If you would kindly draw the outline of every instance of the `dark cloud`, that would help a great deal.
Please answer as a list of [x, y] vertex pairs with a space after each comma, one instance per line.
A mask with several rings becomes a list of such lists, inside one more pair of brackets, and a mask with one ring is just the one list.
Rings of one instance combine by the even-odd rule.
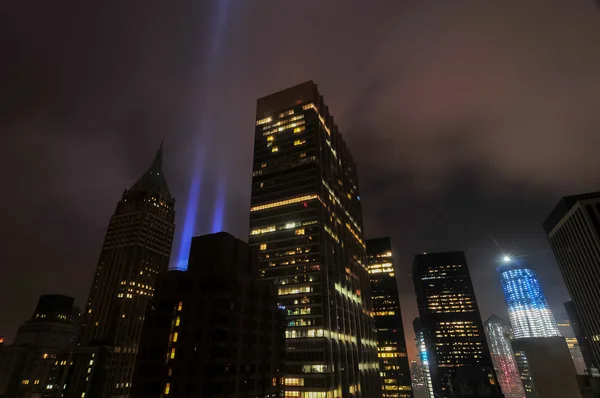
[[30, 314], [38, 294], [50, 291], [71, 294], [84, 303], [108, 219], [123, 189], [131, 185], [149, 163], [160, 140], [165, 139], [166, 174], [177, 203], [177, 224], [182, 227], [191, 178], [202, 180], [196, 233], [209, 232], [218, 182], [226, 177], [226, 229], [243, 238], [247, 233], [254, 110], [256, 98], [309, 79], [318, 83], [358, 162], [367, 234], [392, 236], [403, 269], [400, 275], [407, 323], [415, 314], [409, 270], [414, 252], [467, 249], [483, 316], [505, 311], [493, 263], [500, 247], [527, 255], [536, 266], [554, 308], [568, 298], [541, 228], [542, 221], [559, 196], [598, 188], [597, 160], [600, 89], [600, 14], [592, 2], [551, 0], [523, 2], [431, 1], [408, 2], [382, 1], [374, 5], [343, 1], [291, 3], [287, 2], [222, 0], [210, 2], [179, 1], [81, 2], [6, 1], [0, 11], [0, 130], [7, 146], [3, 151], [3, 229], [0, 241], [2, 272], [1, 302], [10, 303], [0, 314], [0, 332], [11, 338], [19, 323]]

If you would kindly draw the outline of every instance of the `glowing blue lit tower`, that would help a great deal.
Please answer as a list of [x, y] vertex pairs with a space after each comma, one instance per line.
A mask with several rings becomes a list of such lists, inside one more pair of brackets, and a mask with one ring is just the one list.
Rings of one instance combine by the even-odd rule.
[[499, 273], [508, 309], [511, 324], [515, 338], [546, 337], [560, 336], [556, 322], [541, 288], [535, 270], [520, 260], [505, 256], [502, 264], [497, 269]]

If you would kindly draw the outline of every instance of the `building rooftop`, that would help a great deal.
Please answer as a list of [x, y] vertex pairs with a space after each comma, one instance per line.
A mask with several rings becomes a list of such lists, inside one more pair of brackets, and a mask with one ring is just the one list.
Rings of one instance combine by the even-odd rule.
[[568, 196], [562, 198], [546, 219], [543, 224], [544, 229], [548, 234], [553, 229], [568, 212], [578, 201], [590, 199], [600, 198], [600, 191], [596, 191], [598, 192], [593, 192], [576, 195]]

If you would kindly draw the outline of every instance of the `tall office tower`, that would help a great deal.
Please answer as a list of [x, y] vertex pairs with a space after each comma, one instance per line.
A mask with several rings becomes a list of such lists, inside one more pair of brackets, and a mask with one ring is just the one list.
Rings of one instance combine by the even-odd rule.
[[[434, 393], [442, 397], [450, 397], [454, 395], [453, 386], [457, 373], [461, 369], [462, 377], [477, 379], [483, 371], [487, 376], [487, 381], [479, 386], [486, 389], [479, 394], [492, 394], [489, 396], [501, 396], [487, 343], [464, 252], [448, 252], [444, 253], [423, 254], [415, 256], [412, 273], [414, 282], [423, 334], [428, 353]], [[462, 368], [469, 368], [469, 374], [463, 373], [468, 370]]]
[[130, 189], [125, 190], [110, 221], [101, 252], [84, 316], [80, 346], [111, 346], [111, 356], [108, 360], [104, 390], [100, 396], [128, 396], [134, 369], [135, 360], [147, 305], [151, 299], [157, 274], [168, 268], [174, 230], [174, 200], [169, 191], [162, 168], [162, 144], [151, 166]]
[[413, 321], [413, 326], [417, 351], [421, 364], [421, 369], [423, 377], [423, 382], [425, 389], [425, 394], [426, 398], [435, 398], [431, 373], [428, 348], [425, 341], [424, 331], [419, 318], [415, 318]]
[[501, 265], [496, 269], [499, 273], [513, 332], [515, 338], [544, 337], [560, 336], [557, 325], [538, 280], [535, 270], [521, 260], [505, 256]]
[[411, 381], [413, 385], [413, 387], [416, 385], [422, 386], [423, 384], [423, 373], [421, 367], [417, 361], [416, 360], [412, 360], [410, 364], [411, 370]]
[[409, 398], [413, 397], [411, 385], [410, 370], [408, 361], [398, 288], [393, 261], [391, 243], [388, 237], [367, 240], [367, 248], [369, 271], [371, 282], [371, 295], [373, 302], [377, 332], [378, 350], [380, 373], [382, 380], [382, 397], [404, 397]]
[[259, 249], [259, 266], [261, 276], [274, 282], [278, 289], [280, 305], [286, 307], [286, 397], [378, 397], [381, 392], [374, 321], [371, 298], [356, 165], [314, 83], [310, 81], [257, 100], [257, 104], [250, 220], [250, 245]]
[[13, 344], [0, 348], [0, 396], [41, 396], [47, 392], [47, 386], [51, 378], [50, 374], [55, 363], [55, 359], [60, 350], [72, 348], [75, 340], [77, 316], [73, 308], [74, 298], [61, 295], [42, 295], [39, 299], [36, 307], [30, 319], [19, 328]]
[[493, 315], [485, 321], [485, 328], [493, 364], [503, 393], [506, 398], [525, 398], [525, 393], [516, 361], [511, 345], [512, 331], [509, 325], [504, 321], [495, 315]]
[[600, 266], [600, 192], [593, 192], [574, 196], [564, 197], [549, 215], [543, 224], [562, 275], [581, 322], [581, 326], [589, 343], [593, 361], [592, 366], [588, 367], [592, 374], [598, 374], [598, 368], [600, 364], [600, 288], [600, 274], [598, 270]]
[[580, 347], [573, 328], [572, 328], [570, 319], [566, 313], [559, 313], [556, 317], [557, 323], [561, 336], [565, 338], [568, 347], [572, 357], [574, 365], [578, 375], [586, 375], [586, 367]]
[[278, 308], [278, 299], [273, 284], [259, 280], [255, 253], [246, 244], [226, 232], [193, 237], [187, 271], [170, 271], [158, 277], [156, 289], [143, 331], [133, 385], [132, 398], [174, 397], [248, 397], [273, 398], [281, 396], [281, 369], [284, 347], [283, 311]]

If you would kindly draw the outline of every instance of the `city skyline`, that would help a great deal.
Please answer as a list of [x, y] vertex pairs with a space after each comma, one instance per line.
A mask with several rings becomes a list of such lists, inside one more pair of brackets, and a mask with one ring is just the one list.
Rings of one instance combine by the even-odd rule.
[[[228, 55], [220, 60], [222, 75], [194, 85], [187, 91], [189, 73], [179, 77], [179, 64], [165, 66], [171, 73], [163, 74], [163, 64], [148, 53], [147, 45], [163, 54], [172, 54], [146, 24], [133, 36], [110, 36], [92, 53], [89, 61], [74, 61], [69, 54], [79, 43], [55, 33], [40, 38], [37, 29], [18, 35], [8, 26], [24, 50], [15, 51], [8, 68], [23, 72], [17, 83], [31, 88], [32, 98], [25, 96], [1, 119], [16, 138], [9, 139], [6, 160], [21, 172], [6, 176], [15, 196], [3, 241], [6, 245], [1, 300], [16, 303], [0, 315], [1, 334], [9, 341], [40, 293], [72, 294], [83, 309], [100, 245], [115, 198], [144, 168], [147, 156], [165, 135], [165, 145], [174, 155], [165, 166], [178, 207], [176, 238], [170, 263], [173, 267], [185, 223], [191, 173], [197, 152], [207, 155], [201, 168], [206, 171], [198, 196], [203, 199], [195, 220], [194, 236], [211, 231], [219, 192], [215, 177], [228, 180], [226, 194], [219, 204], [225, 208], [223, 229], [243, 238], [247, 233], [250, 174], [246, 171], [251, 157], [252, 125], [255, 98], [312, 78], [322, 86], [360, 167], [367, 237], [391, 235], [395, 246], [405, 325], [409, 325], [416, 313], [408, 270], [412, 256], [420, 251], [467, 250], [476, 292], [489, 292], [489, 297], [479, 299], [483, 318], [494, 313], [505, 315], [501, 288], [493, 269], [493, 262], [500, 253], [492, 239], [511, 252], [528, 255], [536, 265], [552, 309], [556, 311], [568, 297], [540, 223], [561, 196], [594, 190], [595, 179], [582, 170], [577, 182], [569, 182], [560, 169], [578, 170], [581, 162], [566, 163], [540, 171], [547, 162], [533, 161], [526, 145], [507, 144], [513, 152], [510, 162], [503, 162], [509, 150], [495, 140], [485, 146], [487, 158], [474, 157], [457, 130], [477, 131], [487, 139], [496, 136], [496, 128], [485, 127], [490, 115], [484, 115], [481, 130], [476, 116], [481, 116], [469, 101], [462, 107], [470, 112], [448, 115], [440, 111], [451, 99], [426, 108], [423, 97], [437, 98], [435, 87], [452, 90], [472, 82], [458, 65], [458, 80], [437, 80], [430, 87], [421, 73], [414, 86], [405, 82], [392, 85], [394, 95], [387, 94], [368, 62], [342, 73], [324, 64], [300, 63], [293, 50], [305, 56], [313, 54], [307, 47], [314, 44], [321, 59], [332, 60], [318, 40], [324, 29], [320, 21], [316, 36], [292, 33], [286, 47], [262, 34], [253, 42], [259, 54], [255, 57]], [[575, 54], [596, 46], [598, 33], [591, 7], [551, 5], [539, 17], [542, 25], [535, 34], [518, 24], [513, 30], [518, 38], [530, 34], [548, 44], [557, 28], [568, 43], [580, 42]], [[450, 152], [441, 158], [466, 158], [465, 163], [451, 162], [449, 174], [440, 178], [438, 165], [424, 160], [440, 156], [437, 146], [406, 145], [415, 153], [428, 153], [422, 158], [402, 157], [405, 139], [391, 138], [381, 131], [402, 131], [388, 113], [373, 109], [368, 103], [379, 104], [398, 95], [400, 116], [410, 115], [406, 134], [412, 139], [419, 130], [450, 132], [438, 138]], [[467, 20], [506, 21], [515, 11], [531, 18], [532, 8], [506, 5], [492, 18], [483, 4], [471, 10], [442, 6], [431, 19], [448, 17], [457, 41], [460, 36], [458, 11], [466, 12]], [[382, 8], [362, 22], [363, 14], [349, 7], [351, 26], [372, 27], [385, 13], [406, 21], [422, 20], [423, 9], [416, 5], [402, 8]], [[39, 66], [28, 63], [29, 50], [34, 55], [45, 44], [53, 44], [63, 56], [53, 60], [39, 56]], [[222, 37], [225, 44], [239, 43], [249, 20], [241, 20], [238, 27]], [[62, 5], [48, 11], [54, 25], [68, 25]], [[189, 33], [167, 24], [161, 25], [172, 43]], [[45, 84], [29, 77], [45, 67], [56, 72]], [[215, 102], [198, 115], [198, 91]], [[353, 44], [360, 52], [380, 36], [373, 34]], [[303, 10], [279, 27], [294, 26], [312, 10]], [[114, 61], [105, 73], [89, 66], [105, 59]], [[508, 165], [514, 158], [522, 161], [527, 179]], [[123, 19], [112, 28], [122, 34], [130, 15], [123, 11]], [[388, 43], [382, 39], [382, 49], [367, 54], [378, 63]], [[266, 68], [264, 62], [275, 47], [283, 52]], [[344, 59], [354, 59], [355, 52], [343, 46], [337, 52]], [[140, 38], [140, 61], [131, 61], [128, 50], [135, 49]], [[228, 72], [226, 65], [246, 64], [247, 70]], [[325, 5], [320, 17], [335, 15], [335, 7]], [[176, 47], [187, 54], [193, 47], [193, 40]], [[547, 27], [545, 23], [562, 21], [569, 29]], [[454, 231], [433, 231], [439, 220]], [[83, 26], [80, 36], [84, 40], [96, 37]], [[535, 117], [514, 116], [527, 127]], [[414, 358], [410, 328], [406, 328], [409, 351]], [[174, 10], [174, 20], [185, 20], [183, 10]], [[478, 171], [479, 164], [490, 160], [490, 170]], [[120, 89], [139, 69], [140, 78]], [[559, 43], [558, 53], [568, 55], [572, 51]], [[251, 8], [251, 16], [263, 15], [263, 8]], [[96, 16], [106, 22], [113, 10]], [[231, 83], [217, 84], [225, 76], [233, 76]], [[350, 33], [352, 29], [341, 23], [339, 32]], [[495, 31], [492, 25], [483, 31], [483, 38]], [[146, 11], [160, 16], [160, 5]], [[393, 25], [388, 18], [380, 23], [385, 29]], [[424, 59], [416, 59], [417, 66], [429, 65]], [[402, 47], [402, 55], [412, 55], [411, 49]], [[259, 68], [269, 69], [264, 75], [254, 74]], [[573, 94], [589, 99], [585, 90]], [[399, 164], [391, 168], [386, 159], [392, 159]], [[147, 81], [159, 82], [141, 90]], [[422, 125], [429, 117], [436, 125]], [[325, 39], [336, 40], [336, 34], [327, 34]], [[582, 118], [593, 125], [593, 116]], [[214, 16], [217, 10], [209, 9], [207, 15]], [[529, 59], [529, 68], [539, 64]], [[558, 182], [550, 184], [554, 172]], [[526, 86], [533, 90], [540, 82]], [[456, 140], [458, 148], [447, 144]], [[206, 131], [217, 133], [210, 138]]]

